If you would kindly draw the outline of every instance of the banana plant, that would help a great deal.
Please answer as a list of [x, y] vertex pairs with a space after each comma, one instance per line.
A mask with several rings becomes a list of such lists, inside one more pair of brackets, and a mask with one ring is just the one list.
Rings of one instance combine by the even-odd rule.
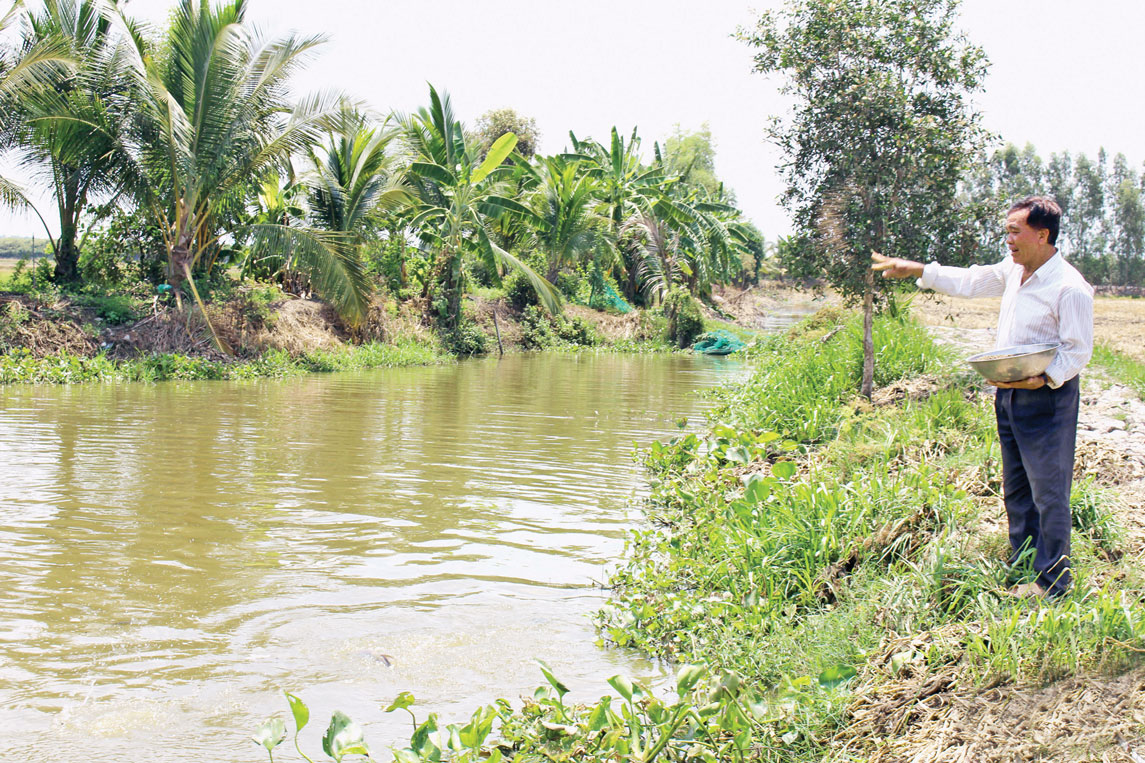
[[467, 255], [484, 259], [498, 278], [505, 266], [522, 272], [533, 286], [547, 310], [554, 313], [561, 309], [561, 297], [553, 286], [514, 255], [493, 242], [489, 229], [490, 220], [506, 214], [535, 220], [536, 214], [525, 205], [502, 194], [499, 182], [513, 169], [504, 162], [514, 150], [517, 138], [513, 133], [506, 133], [494, 142], [483, 160], [479, 161], [476, 148], [467, 144], [462, 123], [455, 118], [448, 93], [441, 95], [430, 85], [430, 108], [420, 108], [414, 115], [397, 117], [413, 160], [409, 167], [409, 180], [414, 196], [410, 225], [425, 247], [435, 252], [433, 299], [440, 300], [439, 315], [448, 329], [459, 325], [461, 299], [464, 288], [464, 263]]

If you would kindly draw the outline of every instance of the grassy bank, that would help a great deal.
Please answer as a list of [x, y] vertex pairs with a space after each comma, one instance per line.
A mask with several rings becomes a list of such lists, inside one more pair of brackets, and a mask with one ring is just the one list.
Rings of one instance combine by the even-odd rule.
[[1125, 353], [1117, 350], [1106, 344], [1099, 343], [1095, 346], [1092, 363], [1106, 371], [1112, 379], [1133, 389], [1139, 397], [1145, 400], [1145, 363], [1137, 360]]
[[[813, 323], [797, 338], [778, 338], [760, 350], [758, 369], [747, 384], [729, 393], [711, 433], [654, 446], [646, 461], [655, 476], [649, 507], [650, 526], [632, 534], [627, 562], [612, 581], [616, 599], [600, 618], [612, 641], [678, 660], [700, 662], [733, 670], [772, 703], [774, 717], [762, 719], [758, 731], [786, 741], [786, 750], [761, 753], [764, 759], [864, 758], [889, 745], [910, 744], [909, 705], [939, 690], [972, 694], [983, 686], [1036, 685], [1085, 671], [1119, 671], [1137, 663], [1145, 628], [1141, 571], [1120, 562], [1119, 533], [1109, 493], [1091, 481], [1077, 485], [1074, 497], [1076, 586], [1064, 601], [1045, 606], [1012, 599], [1005, 591], [1024, 571], [1009, 570], [992, 415], [977, 380], [957, 368], [914, 322], [883, 318], [875, 327], [879, 351], [876, 408], [855, 399], [860, 359], [856, 322], [849, 318], [839, 327]], [[897, 713], [903, 741], [888, 740], [885, 722]], [[825, 689], [823, 676], [855, 676], [842, 689]]]
[[319, 350], [293, 355], [282, 350], [270, 350], [254, 360], [229, 362], [172, 353], [162, 353], [130, 359], [118, 360], [103, 354], [83, 356], [63, 352], [50, 356], [37, 358], [27, 351], [15, 350], [0, 357], [0, 384], [23, 383], [63, 384], [93, 382], [188, 380], [228, 380], [262, 378], [279, 378], [317, 372], [326, 372], [445, 363], [454, 359], [434, 346], [415, 342], [407, 342], [395, 345], [376, 343], [346, 346], [335, 350]]

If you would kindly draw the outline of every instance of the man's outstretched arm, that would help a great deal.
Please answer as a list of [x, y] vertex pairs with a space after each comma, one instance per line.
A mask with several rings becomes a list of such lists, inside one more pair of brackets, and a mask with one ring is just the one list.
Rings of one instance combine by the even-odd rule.
[[912, 278], [919, 278], [923, 275], [924, 267], [922, 263], [900, 258], [892, 258], [884, 256], [876, 252], [872, 252], [871, 257], [873, 262], [871, 269], [877, 272], [881, 272], [883, 277], [899, 279]]

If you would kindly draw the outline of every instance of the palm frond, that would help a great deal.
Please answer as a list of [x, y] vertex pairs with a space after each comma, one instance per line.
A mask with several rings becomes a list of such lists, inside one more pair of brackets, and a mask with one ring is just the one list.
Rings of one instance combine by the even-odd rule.
[[351, 237], [341, 233], [271, 224], [255, 224], [246, 229], [251, 236], [251, 254], [256, 257], [269, 252], [288, 254], [294, 267], [308, 276], [316, 292], [335, 307], [339, 314], [354, 324], [364, 316], [372, 288], [358, 249]]

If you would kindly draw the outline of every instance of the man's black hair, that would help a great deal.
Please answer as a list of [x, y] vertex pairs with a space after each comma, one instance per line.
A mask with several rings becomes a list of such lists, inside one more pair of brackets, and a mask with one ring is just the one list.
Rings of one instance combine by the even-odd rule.
[[1062, 212], [1061, 208], [1053, 198], [1048, 196], [1030, 196], [1016, 203], [1009, 209], [1009, 213], [1022, 210], [1028, 210], [1027, 223], [1032, 228], [1049, 230], [1048, 243], [1056, 246]]

